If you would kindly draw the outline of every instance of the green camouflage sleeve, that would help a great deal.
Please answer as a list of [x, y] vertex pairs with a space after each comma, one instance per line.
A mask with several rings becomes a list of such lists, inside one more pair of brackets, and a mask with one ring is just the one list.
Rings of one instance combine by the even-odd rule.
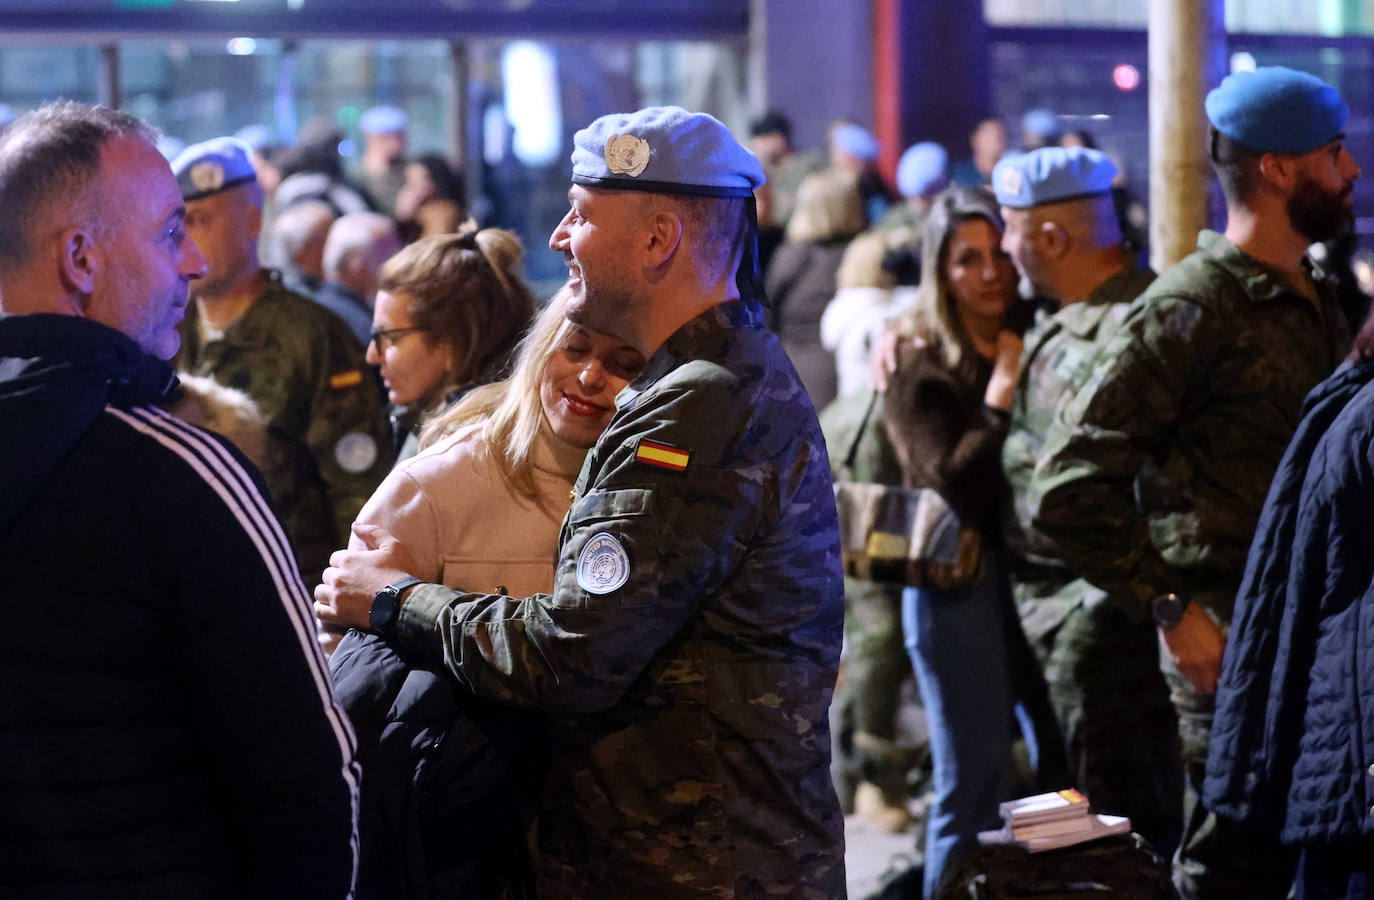
[[[684, 390], [660, 392], [613, 423], [584, 470], [585, 492], [575, 501], [565, 522], [553, 594], [520, 599], [494, 595], [460, 594], [439, 586], [418, 587], [402, 608], [397, 635], [400, 643], [457, 673], [478, 695], [564, 713], [601, 711], [615, 704], [655, 656], [725, 584], [779, 602], [756, 601], [757, 617], [782, 616], [780, 623], [750, 622], [748, 629], [790, 631], [793, 622], [807, 620], [807, 605], [818, 611], [833, 598], [838, 565], [833, 526], [833, 501], [828, 468], [818, 433], [793, 430], [780, 456], [751, 448], [742, 427], [744, 402], [715, 390]], [[645, 439], [687, 451], [691, 458], [683, 472], [637, 462], [637, 446]], [[729, 632], [732, 618], [715, 602], [717, 630]]]
[[337, 328], [331, 328], [323, 357], [314, 367], [312, 404], [305, 438], [311, 454], [315, 459], [332, 505], [337, 529], [336, 547], [347, 546], [351, 525], [367, 500], [391, 468], [394, 459], [388, 426], [380, 394], [354, 337], [346, 332], [346, 327], [340, 321]]
[[1201, 362], [1213, 358], [1214, 329], [1207, 310], [1190, 298], [1168, 295], [1138, 300], [1117, 333], [1095, 356], [1093, 374], [1081, 392], [1062, 408], [1049, 430], [1029, 488], [1034, 527], [1054, 541], [1069, 566], [1112, 597], [1111, 602], [1134, 602], [1125, 612], [1138, 622], [1149, 614], [1151, 599], [1170, 589], [1169, 568], [1152, 542], [1147, 519], [1136, 502], [1135, 487], [1138, 475], [1161, 450], [1197, 393], [1194, 387], [1208, 378]]

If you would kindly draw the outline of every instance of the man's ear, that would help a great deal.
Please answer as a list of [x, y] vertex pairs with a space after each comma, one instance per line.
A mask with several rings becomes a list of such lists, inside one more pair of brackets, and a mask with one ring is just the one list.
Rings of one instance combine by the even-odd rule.
[[68, 293], [82, 297], [84, 301], [94, 293], [96, 278], [101, 272], [102, 262], [93, 231], [88, 225], [66, 229], [59, 235], [59, 274], [63, 287]]
[[1070, 239], [1067, 230], [1061, 225], [1051, 220], [1046, 220], [1036, 228], [1042, 242], [1041, 253], [1050, 258], [1059, 258], [1069, 251]]
[[670, 209], [658, 208], [648, 218], [643, 228], [644, 240], [643, 246], [646, 253], [646, 269], [659, 270], [671, 261], [683, 237], [683, 224], [678, 214]]
[[1287, 154], [1271, 153], [1265, 153], [1260, 156], [1259, 163], [1259, 172], [1264, 180], [1285, 191], [1289, 190], [1297, 180], [1297, 164], [1295, 158]]

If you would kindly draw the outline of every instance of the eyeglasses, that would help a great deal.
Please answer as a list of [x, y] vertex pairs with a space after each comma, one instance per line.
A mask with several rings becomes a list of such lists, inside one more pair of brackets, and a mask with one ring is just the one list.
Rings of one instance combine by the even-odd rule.
[[413, 332], [427, 331], [426, 328], [418, 326], [376, 330], [372, 331], [369, 342], [379, 355], [383, 354], [389, 346], [394, 346], [401, 337]]

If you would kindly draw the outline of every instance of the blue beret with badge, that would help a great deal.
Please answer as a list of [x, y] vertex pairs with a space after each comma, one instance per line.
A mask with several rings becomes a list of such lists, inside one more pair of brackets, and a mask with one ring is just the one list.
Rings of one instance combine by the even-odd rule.
[[1023, 209], [1041, 205], [1099, 196], [1110, 192], [1118, 170], [1114, 163], [1100, 151], [1082, 147], [1064, 147], [1053, 146], [1019, 154], [1008, 155], [997, 163], [992, 174], [992, 185], [999, 204], [1012, 209]]
[[738, 142], [724, 124], [707, 114], [690, 112], [679, 107], [650, 107], [633, 113], [604, 115], [574, 134], [572, 183], [595, 188], [635, 190], [658, 193], [747, 198], [766, 180], [758, 158]]
[[408, 123], [406, 114], [402, 109], [392, 106], [382, 105], [370, 108], [363, 113], [359, 120], [359, 130], [364, 134], [384, 134], [405, 132]]
[[948, 182], [948, 153], [940, 144], [932, 142], [920, 142], [907, 149], [902, 156], [897, 166], [897, 184], [899, 192], [906, 198], [929, 196], [943, 188]]
[[1301, 153], [1317, 148], [1339, 136], [1351, 113], [1337, 90], [1316, 76], [1279, 66], [1271, 66], [1230, 74], [1205, 97], [1206, 115], [1216, 130], [1239, 145], [1256, 152]]
[[251, 151], [247, 145], [233, 137], [219, 137], [187, 147], [173, 159], [171, 166], [184, 200], [191, 201], [212, 195], [256, 180], [256, 174], [251, 162]]

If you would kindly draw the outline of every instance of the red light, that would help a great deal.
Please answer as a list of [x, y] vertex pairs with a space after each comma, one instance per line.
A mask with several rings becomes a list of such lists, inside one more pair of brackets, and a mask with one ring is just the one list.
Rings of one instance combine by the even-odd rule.
[[1136, 89], [1140, 83], [1140, 75], [1137, 69], [1129, 64], [1123, 63], [1118, 65], [1113, 69], [1112, 76], [1113, 83], [1121, 92], [1128, 92]]

